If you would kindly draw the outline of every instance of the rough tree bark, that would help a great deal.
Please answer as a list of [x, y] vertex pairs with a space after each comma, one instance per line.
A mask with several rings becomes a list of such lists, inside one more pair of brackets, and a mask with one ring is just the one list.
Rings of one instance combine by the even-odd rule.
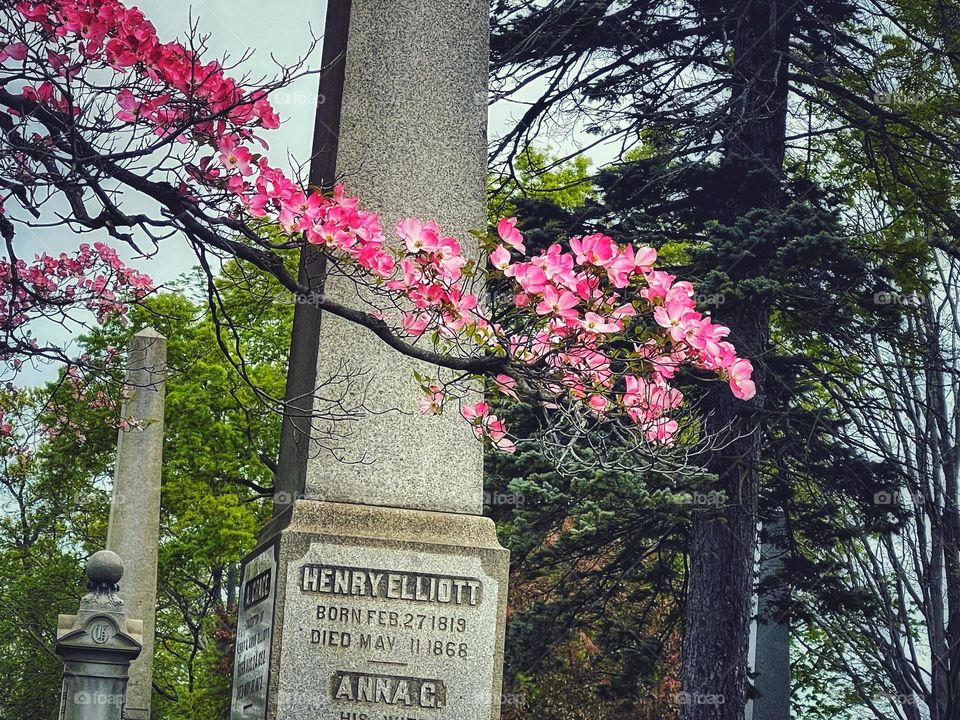
[[[708, 468], [718, 476], [717, 489], [725, 493], [728, 501], [718, 512], [710, 508], [696, 508], [693, 517], [683, 651], [681, 720], [742, 720], [746, 698], [748, 642], [756, 539], [756, 513], [763, 391], [763, 359], [769, 336], [770, 308], [760, 301], [737, 303], [736, 312], [727, 314], [721, 305], [714, 315], [732, 329], [731, 337], [746, 356], [760, 360], [756, 378], [759, 392], [751, 405], [717, 392], [709, 398], [710, 413], [704, 430], [711, 436], [722, 435], [729, 441], [708, 459]], [[782, 205], [781, 179], [785, 150], [788, 63], [786, 55], [796, 6], [786, 0], [741, 0], [726, 14], [733, 39], [732, 76], [732, 112], [724, 145], [723, 170], [730, 181], [731, 195], [718, 221], [729, 226], [754, 209], [776, 212]], [[759, 243], [735, 259], [733, 267], [724, 268], [736, 284], [762, 273], [770, 247]]]

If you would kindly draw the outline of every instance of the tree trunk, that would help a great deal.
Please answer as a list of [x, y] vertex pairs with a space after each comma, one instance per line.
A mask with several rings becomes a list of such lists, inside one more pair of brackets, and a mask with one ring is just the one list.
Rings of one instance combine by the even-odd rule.
[[[709, 413], [704, 427], [709, 437], [725, 437], [722, 448], [712, 454], [706, 466], [718, 476], [717, 489], [725, 493], [728, 502], [719, 513], [709, 508], [695, 508], [693, 516], [682, 667], [681, 720], [742, 720], [746, 698], [749, 625], [753, 584], [759, 459], [761, 438], [759, 418], [763, 408], [763, 354], [768, 345], [770, 309], [761, 299], [737, 303], [727, 314], [721, 305], [714, 315], [731, 328], [731, 338], [741, 355], [755, 359], [758, 394], [750, 404], [735, 399], [726, 388], [718, 388], [708, 399]], [[784, 160], [787, 98], [787, 48], [793, 22], [793, 5], [787, 0], [744, 0], [732, 5], [727, 22], [733, 37], [732, 108], [721, 167], [732, 193], [718, 219], [728, 227], [753, 209], [776, 211], [782, 206], [781, 175]], [[743, 281], [762, 274], [772, 249], [768, 244], [747, 242], [743, 257], [725, 269], [733, 282], [746, 291]]]
[[[949, 376], [953, 359], [951, 350], [942, 346], [942, 337], [952, 329], [939, 323], [935, 297], [928, 293], [925, 298], [923, 331], [930, 356], [927, 362], [926, 378], [929, 440], [934, 461], [933, 477], [942, 476], [942, 494], [932, 487], [932, 507], [924, 508], [929, 515], [931, 542], [934, 548], [929, 582], [936, 592], [931, 594], [935, 600], [939, 640], [933, 647], [932, 683], [934, 693], [931, 717], [937, 720], [957, 717], [960, 712], [960, 673], [957, 669], [960, 656], [960, 555], [958, 551], [958, 535], [960, 520], [957, 503], [958, 494], [957, 439], [958, 420], [948, 397], [948, 389], [953, 381]], [[946, 612], [942, 609], [945, 598]]]

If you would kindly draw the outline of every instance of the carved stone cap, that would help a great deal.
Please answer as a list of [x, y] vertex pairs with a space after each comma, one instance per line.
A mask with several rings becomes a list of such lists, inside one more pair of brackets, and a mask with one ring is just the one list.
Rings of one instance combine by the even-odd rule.
[[119, 555], [109, 550], [102, 550], [93, 554], [88, 561], [86, 572], [88, 579], [88, 593], [82, 598], [83, 605], [108, 605], [119, 609], [124, 603], [117, 593], [119, 592], [119, 582], [123, 575], [124, 569], [123, 562]]
[[88, 591], [82, 598], [79, 611], [76, 615], [59, 615], [58, 622], [56, 652], [72, 662], [105, 663], [109, 665], [119, 661], [125, 663], [138, 656], [142, 647], [142, 621], [127, 618], [124, 612], [122, 599], [117, 594], [124, 569], [122, 559], [112, 551], [102, 550], [91, 556], [87, 563]]

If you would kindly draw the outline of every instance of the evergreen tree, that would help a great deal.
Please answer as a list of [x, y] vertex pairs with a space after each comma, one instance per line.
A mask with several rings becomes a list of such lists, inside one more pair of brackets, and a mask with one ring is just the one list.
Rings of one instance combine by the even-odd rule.
[[[951, 132], [936, 131], [874, 96], [883, 88], [876, 60], [891, 48], [913, 39], [895, 29], [901, 10], [896, 4], [883, 2], [822, 2], [802, 4], [765, 0], [680, 6], [648, 0], [522, 3], [500, 0], [493, 2], [495, 87], [503, 98], [535, 89], [539, 95], [496, 148], [507, 161], [544, 127], [573, 109], [588, 117], [584, 132], [640, 153], [628, 158], [607, 193], [634, 195], [631, 231], [646, 227], [689, 242], [689, 263], [726, 300], [713, 313], [733, 329], [732, 340], [761, 362], [758, 399], [746, 410], [722, 397], [703, 398], [708, 433], [725, 433], [729, 441], [703, 461], [732, 500], [719, 514], [695, 511], [690, 548], [691, 568], [684, 629], [684, 689], [690, 697], [724, 695], [724, 704], [692, 702], [682, 710], [683, 720], [732, 719], [741, 715], [746, 691], [747, 628], [752, 583], [756, 512], [764, 463], [764, 435], [781, 416], [782, 408], [771, 405], [779, 380], [770, 361], [781, 342], [776, 333], [777, 314], [784, 310], [811, 321], [840, 308], [873, 283], [865, 272], [844, 288], [846, 240], [860, 228], [837, 217], [837, 204], [824, 212], [810, 168], [813, 150], [824, 138], [849, 140], [849, 128], [872, 158], [881, 157], [867, 172], [896, 174], [892, 197], [908, 193], [916, 197], [945, 174], [958, 154]], [[841, 288], [843, 301], [827, 303], [825, 309], [789, 301], [814, 302]], [[947, 57], [939, 46], [926, 48], [935, 59]], [[949, 226], [949, 213], [935, 216], [941, 227]], [[818, 164], [830, 165], [831, 157], [817, 157]], [[872, 33], [877, 42], [865, 43], [861, 38]]]

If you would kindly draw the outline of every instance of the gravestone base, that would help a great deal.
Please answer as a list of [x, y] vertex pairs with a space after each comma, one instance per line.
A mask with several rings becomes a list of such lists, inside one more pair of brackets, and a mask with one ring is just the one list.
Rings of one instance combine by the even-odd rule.
[[500, 717], [501, 680], [509, 553], [498, 544], [493, 521], [481, 516], [304, 500], [299, 500], [264, 528], [259, 546], [244, 562], [239, 609], [231, 720], [495, 720]]

